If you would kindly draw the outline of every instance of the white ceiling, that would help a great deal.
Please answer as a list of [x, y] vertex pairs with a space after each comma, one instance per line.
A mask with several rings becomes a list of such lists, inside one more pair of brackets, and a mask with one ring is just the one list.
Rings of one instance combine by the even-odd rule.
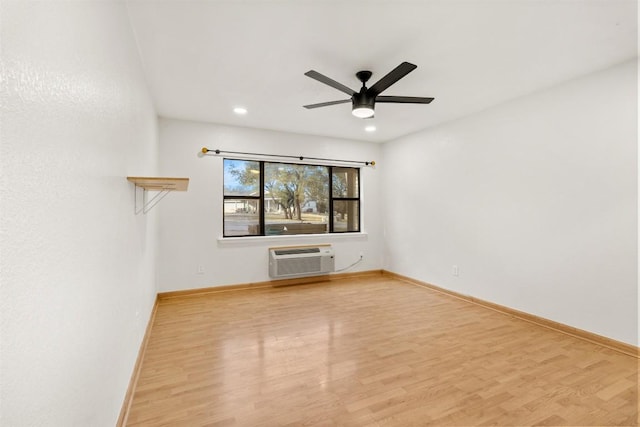
[[[152, 94], [159, 116], [367, 141], [383, 142], [490, 107], [497, 104], [637, 57], [637, 0], [365, 0], [236, 0], [230, 1], [128, 0], [129, 12]], [[356, 90], [360, 88], [354, 72], [365, 69], [374, 72], [368, 87], [403, 61], [414, 63], [419, 67], [385, 91], [383, 95], [425, 96], [436, 97], [431, 105], [377, 104], [375, 119], [363, 120], [352, 117], [350, 103], [309, 110], [302, 105], [349, 98], [343, 93], [303, 75], [311, 68]], [[249, 113], [241, 118], [232, 112], [233, 106], [245, 106]], [[363, 127], [372, 120], [379, 130], [370, 134]]]

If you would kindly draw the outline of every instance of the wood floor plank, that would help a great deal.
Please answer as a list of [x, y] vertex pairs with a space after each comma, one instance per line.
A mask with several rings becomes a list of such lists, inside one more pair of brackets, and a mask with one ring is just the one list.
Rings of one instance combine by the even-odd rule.
[[128, 426], [402, 426], [549, 425], [638, 426], [638, 359], [565, 334], [558, 333], [443, 294], [387, 277], [381, 276], [288, 287], [251, 289], [160, 299], [128, 416]]

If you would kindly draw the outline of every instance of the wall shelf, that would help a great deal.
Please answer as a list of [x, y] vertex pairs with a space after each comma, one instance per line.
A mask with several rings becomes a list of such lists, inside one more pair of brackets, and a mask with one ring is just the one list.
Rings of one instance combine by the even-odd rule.
[[[141, 212], [146, 214], [149, 211], [170, 192], [175, 191], [187, 191], [189, 182], [189, 178], [150, 177], [134, 177], [130, 176], [126, 179], [135, 184], [136, 188], [134, 201], [135, 203], [134, 209], [136, 214]], [[142, 207], [138, 207], [137, 187], [143, 189], [142, 202]], [[159, 192], [149, 200], [147, 200], [147, 191], [155, 191]]]
[[126, 178], [137, 186], [147, 190], [158, 191], [164, 190], [183, 191], [187, 191], [189, 182], [189, 178], [176, 178], [154, 177], [132, 177], [130, 176]]

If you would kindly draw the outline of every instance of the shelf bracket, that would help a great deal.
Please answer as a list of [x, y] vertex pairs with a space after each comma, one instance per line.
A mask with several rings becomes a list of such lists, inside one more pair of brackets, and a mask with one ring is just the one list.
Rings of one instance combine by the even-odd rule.
[[[127, 180], [135, 184], [134, 200], [134, 211], [136, 215], [140, 213], [146, 214], [156, 205], [169, 193], [173, 191], [187, 191], [189, 180], [188, 178], [169, 178], [147, 177], [127, 177]], [[148, 191], [156, 191], [157, 193], [148, 200]], [[142, 189], [142, 196], [138, 197], [138, 188]]]
[[135, 202], [134, 209], [136, 215], [141, 213], [145, 214], [147, 213], [164, 198], [164, 197], [173, 190], [162, 189], [157, 192], [152, 198], [148, 200], [148, 190], [142, 187], [142, 193], [141, 202], [142, 206], [139, 207], [138, 196], [138, 187], [136, 187], [135, 196]]

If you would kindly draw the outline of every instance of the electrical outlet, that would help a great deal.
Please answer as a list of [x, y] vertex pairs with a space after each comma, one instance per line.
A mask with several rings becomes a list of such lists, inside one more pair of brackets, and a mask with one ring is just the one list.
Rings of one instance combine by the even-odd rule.
[[204, 274], [205, 270], [204, 271], [204, 266], [202, 265], [198, 265], [197, 270], [197, 274]]
[[453, 265], [452, 268], [452, 275], [458, 277], [459, 275], [459, 269], [458, 265]]

